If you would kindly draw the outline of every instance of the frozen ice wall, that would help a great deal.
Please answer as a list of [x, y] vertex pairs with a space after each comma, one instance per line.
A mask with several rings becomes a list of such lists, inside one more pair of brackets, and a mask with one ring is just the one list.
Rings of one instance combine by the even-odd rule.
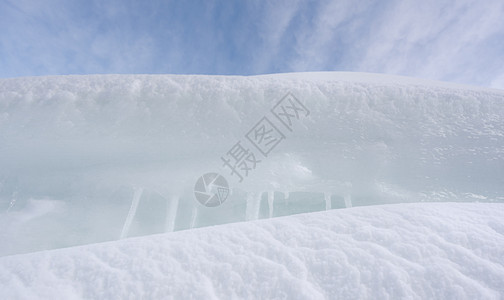
[[[504, 91], [485, 89], [400, 77], [354, 73], [301, 73], [246, 77], [220, 76], [118, 75], [43, 77], [0, 80], [0, 239], [0, 255], [19, 253], [211, 225], [353, 206], [403, 202], [434, 201], [477, 201], [504, 202]], [[206, 207], [195, 200], [193, 191], [197, 178], [208, 172], [217, 172], [227, 179], [232, 192], [222, 206]], [[284, 137], [264, 156], [246, 136], [266, 117]], [[242, 182], [222, 161], [238, 142], [258, 160]], [[286, 126], [273, 114], [275, 106], [288, 92], [306, 108]]]

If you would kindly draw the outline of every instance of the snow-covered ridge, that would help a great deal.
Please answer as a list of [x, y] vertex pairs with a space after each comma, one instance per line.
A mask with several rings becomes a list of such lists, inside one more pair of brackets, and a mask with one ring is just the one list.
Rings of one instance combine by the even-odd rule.
[[480, 203], [415, 203], [365, 207], [337, 210], [243, 223], [231, 224], [105, 243], [0, 258], [0, 294], [6, 299], [109, 299], [146, 298], [150, 299], [181, 298], [221, 299], [225, 298], [302, 299], [501, 299], [504, 294], [504, 204]]
[[[356, 73], [338, 73], [327, 72], [265, 75], [249, 77], [228, 76], [115, 75], [41, 77], [0, 80], [0, 226], [5, 229], [1, 233], [0, 255], [61, 247], [223, 223], [267, 218], [295, 213], [363, 205], [423, 201], [504, 201], [504, 91], [463, 86], [402, 77]], [[297, 121], [291, 132], [285, 131], [286, 139], [240, 183], [222, 164], [221, 157], [252, 128], [289, 91], [310, 110], [310, 115]], [[234, 191], [222, 206], [214, 208], [204, 207], [194, 200], [193, 190], [196, 179], [206, 172], [217, 172], [225, 175]]]

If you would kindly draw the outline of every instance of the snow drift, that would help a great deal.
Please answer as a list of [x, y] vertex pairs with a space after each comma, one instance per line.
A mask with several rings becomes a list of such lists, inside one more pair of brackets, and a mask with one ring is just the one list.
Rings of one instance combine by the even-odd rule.
[[[0, 81], [0, 256], [226, 223], [355, 206], [409, 202], [467, 201], [504, 202], [504, 91], [463, 86], [401, 77], [355, 73], [304, 73], [246, 77], [224, 76], [124, 75], [70, 76], [7, 79]], [[242, 182], [224, 166], [221, 158], [239, 141], [253, 149], [244, 136], [263, 116], [270, 116], [272, 107], [288, 93], [293, 95], [310, 111], [308, 116], [297, 119], [290, 131], [278, 124], [286, 138], [266, 157], [256, 154], [261, 160]], [[233, 192], [221, 206], [208, 208], [195, 201], [193, 190], [198, 177], [209, 172], [221, 173], [229, 182]]]
[[504, 292], [504, 203], [416, 203], [363, 207], [314, 213], [243, 223], [230, 224], [91, 245], [0, 258], [0, 294], [6, 299], [124, 299], [129, 298], [164, 299], [169, 298], [236, 299], [502, 299]]

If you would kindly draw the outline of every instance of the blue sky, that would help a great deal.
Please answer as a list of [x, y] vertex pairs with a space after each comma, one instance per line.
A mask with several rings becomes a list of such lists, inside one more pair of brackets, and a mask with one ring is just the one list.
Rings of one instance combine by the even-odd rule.
[[114, 73], [227, 74], [240, 75], [309, 71], [357, 71], [396, 74], [500, 88], [504, 88], [504, 0], [462, 0], [456, 1], [434, 0], [404, 0], [276, 1], [133, 1], [0, 0], [0, 77], [47, 75]]

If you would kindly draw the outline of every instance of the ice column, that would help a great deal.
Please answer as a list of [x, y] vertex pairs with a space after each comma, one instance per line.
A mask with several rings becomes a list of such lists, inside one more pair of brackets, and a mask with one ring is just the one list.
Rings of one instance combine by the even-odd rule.
[[180, 197], [176, 195], [175, 195], [171, 197], [170, 201], [167, 206], [166, 220], [165, 227], [165, 232], [173, 232], [175, 227], [175, 223], [177, 215], [178, 206]]
[[274, 191], [268, 191], [268, 198], [269, 214], [269, 218], [271, 218], [273, 217], [274, 201]]
[[346, 208], [348, 208], [352, 207], [351, 197], [350, 194], [346, 194], [344, 197], [345, 204]]
[[138, 207], [139, 202], [143, 192], [143, 188], [135, 188], [133, 197], [131, 205], [126, 219], [121, 232], [120, 239], [126, 238], [128, 234], [129, 230], [129, 229], [134, 218]]
[[256, 220], [259, 218], [259, 214], [261, 199], [262, 193], [260, 192], [248, 192], [246, 198], [246, 220]]
[[325, 192], [324, 193], [325, 205], [325, 209], [328, 210], [332, 209], [331, 208], [331, 193]]

